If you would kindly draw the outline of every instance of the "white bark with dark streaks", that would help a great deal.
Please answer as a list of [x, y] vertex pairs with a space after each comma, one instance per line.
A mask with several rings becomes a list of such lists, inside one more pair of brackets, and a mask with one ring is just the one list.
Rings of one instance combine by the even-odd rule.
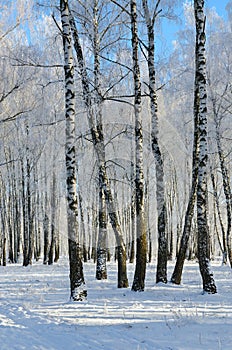
[[68, 230], [69, 255], [70, 271], [70, 276], [71, 298], [74, 301], [80, 301], [86, 298], [87, 292], [85, 288], [85, 284], [81, 256], [81, 250], [78, 232], [78, 208], [77, 191], [76, 168], [75, 137], [75, 105], [74, 72], [72, 49], [72, 41], [68, 0], [60, 0], [60, 6], [63, 35], [64, 64], [65, 82], [65, 108], [66, 130], [66, 145], [65, 149], [66, 155], [66, 174], [67, 196], [67, 208]]
[[195, 72], [196, 76], [195, 81], [196, 87], [199, 92], [199, 161], [198, 174], [197, 197], [197, 215], [198, 237], [198, 255], [199, 265], [203, 283], [203, 291], [212, 294], [217, 292], [212, 272], [210, 271], [209, 260], [209, 233], [207, 209], [207, 167], [208, 155], [207, 132], [207, 104], [206, 81], [206, 68], [205, 45], [206, 38], [205, 31], [205, 23], [206, 19], [204, 13], [204, 0], [195, 0], [194, 5], [196, 29], [196, 48], [195, 55], [196, 65]]

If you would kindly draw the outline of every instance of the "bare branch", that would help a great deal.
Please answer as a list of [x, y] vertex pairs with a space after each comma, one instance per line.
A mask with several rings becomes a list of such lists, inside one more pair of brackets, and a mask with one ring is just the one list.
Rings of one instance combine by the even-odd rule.
[[11, 32], [15, 29], [20, 25], [20, 24], [19, 20], [14, 26], [10, 28], [0, 37], [0, 41], [5, 37]]
[[103, 98], [104, 100], [104, 96], [106, 96], [109, 91], [110, 91], [126, 77], [131, 73], [129, 72], [128, 72], [124, 75], [112, 85], [104, 92]]
[[57, 21], [53, 12], [52, 17], [53, 19], [55, 24], [56, 24], [57, 27], [61, 34], [63, 35], [63, 34], [62, 30]]
[[133, 69], [128, 66], [124, 64], [113, 60], [102, 55], [99, 55], [101, 58], [107, 61], [118, 65], [131, 71], [132, 73], [133, 71]]
[[28, 110], [17, 112], [17, 113], [13, 115], [8, 117], [1, 120], [0, 119], [0, 123], [10, 122], [15, 120], [17, 117], [21, 115], [32, 111], [34, 109], [30, 109]]
[[13, 67], [23, 67], [23, 66], [39, 68], [63, 68], [63, 65], [59, 64], [51, 64], [53, 65], [46, 64], [42, 64], [31, 61], [30, 62], [22, 60], [22, 59], [11, 57], [6, 57], [14, 61], [19, 63], [15, 64], [12, 64]]
[[126, 13], [130, 16], [131, 15], [130, 12], [125, 8], [129, 5], [129, 1], [126, 5], [126, 7], [123, 6], [116, 1], [115, 0], [111, 0], [112, 4], [113, 3], [122, 9], [122, 11]]
[[155, 7], [152, 19], [152, 26], [154, 26], [155, 21], [157, 17], [162, 11], [162, 9], [161, 9], [158, 11], [157, 11], [161, 0], [158, 0]]
[[19, 84], [15, 84], [15, 86], [10, 90], [6, 93], [3, 93], [1, 98], [0, 99], [0, 103], [4, 101], [13, 91], [18, 89], [20, 85]]

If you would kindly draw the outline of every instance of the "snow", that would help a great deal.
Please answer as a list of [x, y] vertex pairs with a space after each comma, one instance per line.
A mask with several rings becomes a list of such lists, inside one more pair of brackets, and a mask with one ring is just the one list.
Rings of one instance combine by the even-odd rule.
[[[84, 265], [85, 277], [88, 290], [88, 300], [83, 302], [69, 302], [69, 274], [68, 259], [62, 258], [59, 263], [51, 266], [43, 265], [40, 261], [26, 268], [19, 265], [0, 266], [0, 350], [12, 350], [28, 349], [33, 350], [69, 350], [76, 349], [85, 350], [89, 349], [98, 350], [197, 350], [232, 349], [232, 270], [227, 266], [222, 266], [218, 260], [212, 264], [218, 291], [215, 295], [202, 294], [201, 278], [199, 272], [198, 264], [193, 262], [186, 262], [184, 272], [182, 286], [155, 284], [155, 264], [148, 264], [147, 269], [146, 288], [144, 292], [133, 292], [129, 289], [117, 289], [117, 281], [116, 264], [112, 262], [108, 264], [108, 280], [99, 281], [95, 280], [95, 266], [92, 262]], [[134, 265], [128, 265], [128, 276], [131, 284], [133, 279]], [[169, 277], [173, 270], [174, 262], [169, 264]]]

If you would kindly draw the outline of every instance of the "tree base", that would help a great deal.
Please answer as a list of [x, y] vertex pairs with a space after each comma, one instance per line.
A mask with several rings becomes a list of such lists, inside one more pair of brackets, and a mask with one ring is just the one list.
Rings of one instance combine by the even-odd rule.
[[71, 301], [83, 301], [87, 300], [87, 290], [80, 290], [79, 288], [73, 292], [70, 298]]

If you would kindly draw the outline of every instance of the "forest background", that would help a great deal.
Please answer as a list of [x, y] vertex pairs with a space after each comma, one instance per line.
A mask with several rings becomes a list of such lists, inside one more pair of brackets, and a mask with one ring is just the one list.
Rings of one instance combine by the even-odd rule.
[[[63, 53], [59, 7], [47, 1], [35, 2], [29, 1], [2, 1], [0, 8], [0, 50], [1, 90], [0, 94], [1, 150], [0, 156], [1, 246], [1, 264], [16, 263], [23, 257], [23, 264], [27, 265], [42, 257], [44, 264], [56, 262], [60, 254], [65, 255], [68, 251], [66, 200], [65, 139]], [[193, 132], [193, 118], [195, 29], [192, 2], [163, 1], [161, 13], [155, 25], [157, 52], [155, 58], [159, 124], [159, 139], [164, 167], [165, 197], [167, 208], [167, 243], [169, 260], [177, 256], [191, 187]], [[99, 31], [101, 37], [99, 58], [100, 62], [99, 76], [105, 152], [105, 164], [119, 219], [127, 249], [128, 259], [134, 260], [135, 171], [134, 166], [136, 144], [134, 136], [134, 110], [133, 106], [132, 55], [127, 16], [112, 1], [98, 1]], [[208, 111], [208, 204], [211, 259], [218, 255], [225, 258], [231, 229], [231, 218], [228, 213], [228, 201], [224, 190], [225, 180], [231, 189], [231, 94], [232, 2], [219, 2], [224, 6], [219, 15], [209, 0], [206, 4]], [[84, 260], [96, 259], [99, 219], [99, 198], [98, 167], [84, 103], [77, 59], [75, 59], [76, 131], [76, 158], [78, 171], [77, 182], [80, 242], [83, 246]], [[156, 259], [158, 246], [155, 162], [151, 147], [151, 120], [149, 104], [147, 59], [143, 44], [147, 43], [145, 33], [144, 19], [141, 15], [138, 22], [139, 44], [139, 62], [141, 75], [143, 140], [144, 187], [145, 195], [145, 217], [148, 246], [148, 260]], [[94, 1], [71, 3], [91, 84], [94, 86], [95, 63], [94, 58]], [[195, 212], [187, 255], [189, 259], [197, 258], [197, 221]], [[107, 247], [109, 257], [115, 256], [115, 238], [113, 230], [107, 220]], [[174, 28], [178, 29], [174, 36], [169, 36]], [[143, 8], [138, 5], [139, 17]]]

